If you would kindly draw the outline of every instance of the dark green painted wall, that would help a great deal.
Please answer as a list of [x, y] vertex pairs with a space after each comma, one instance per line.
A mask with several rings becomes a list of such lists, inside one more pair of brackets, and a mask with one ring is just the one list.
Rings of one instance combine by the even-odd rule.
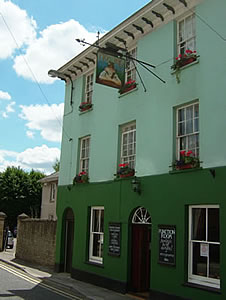
[[[63, 263], [63, 248], [62, 219], [63, 213], [68, 206], [74, 210], [75, 222], [73, 268], [81, 270], [124, 282], [129, 281], [130, 253], [129, 228], [131, 216], [136, 208], [142, 206], [148, 209], [152, 219], [151, 273], [150, 284], [151, 289], [196, 300], [208, 299], [212, 300], [219, 299], [226, 299], [225, 283], [226, 277], [226, 215], [225, 211], [226, 195], [226, 167], [216, 168], [216, 174], [215, 179], [208, 169], [190, 170], [182, 172], [140, 178], [142, 191], [141, 196], [131, 190], [131, 179], [127, 179], [102, 183], [82, 184], [68, 187], [60, 186], [58, 192], [57, 212], [58, 218], [57, 237], [56, 264]], [[221, 267], [221, 295], [195, 288], [185, 287], [187, 276], [187, 227], [188, 205], [195, 204], [220, 204]], [[89, 212], [90, 206], [104, 206], [105, 210], [104, 226], [105, 230], [104, 243], [104, 266], [100, 267], [88, 264]], [[158, 224], [176, 225], [176, 267], [171, 267], [158, 264]], [[113, 257], [108, 255], [108, 222], [122, 222], [121, 257]]]

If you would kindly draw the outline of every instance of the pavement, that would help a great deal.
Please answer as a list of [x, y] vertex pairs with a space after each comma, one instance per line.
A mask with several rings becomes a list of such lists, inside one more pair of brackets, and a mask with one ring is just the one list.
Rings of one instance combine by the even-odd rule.
[[131, 295], [125, 294], [127, 295], [117, 293], [110, 290], [93, 285], [80, 281], [74, 279], [70, 277], [70, 274], [66, 273], [55, 273], [53, 269], [25, 262], [15, 258], [15, 251], [16, 245], [14, 245], [14, 249], [7, 249], [0, 253], [0, 261], [4, 262], [26, 273], [35, 278], [41, 280], [41, 282], [53, 287], [60, 289], [66, 292], [69, 292], [81, 299], [88, 300], [127, 300], [144, 299], [139, 297]]

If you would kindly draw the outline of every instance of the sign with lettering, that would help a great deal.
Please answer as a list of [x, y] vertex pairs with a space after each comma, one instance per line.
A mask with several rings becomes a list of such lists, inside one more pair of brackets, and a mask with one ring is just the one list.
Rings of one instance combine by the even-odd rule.
[[109, 245], [108, 254], [114, 256], [120, 256], [121, 246], [121, 223], [109, 223]]
[[169, 265], [173, 265], [173, 267], [176, 263], [176, 226], [170, 225], [160, 225], [158, 226], [159, 244], [159, 263]]

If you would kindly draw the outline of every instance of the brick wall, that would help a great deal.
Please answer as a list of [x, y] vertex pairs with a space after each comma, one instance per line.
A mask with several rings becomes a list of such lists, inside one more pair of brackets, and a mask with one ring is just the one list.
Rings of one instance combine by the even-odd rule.
[[16, 257], [17, 258], [42, 265], [50, 266], [54, 266], [55, 262], [55, 257], [56, 235], [56, 221], [45, 220], [35, 219], [18, 219], [18, 232], [17, 236]]

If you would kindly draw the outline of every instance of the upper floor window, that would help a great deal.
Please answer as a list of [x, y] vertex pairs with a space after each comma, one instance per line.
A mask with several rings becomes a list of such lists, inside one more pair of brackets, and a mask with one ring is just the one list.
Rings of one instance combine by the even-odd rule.
[[90, 145], [90, 136], [89, 136], [82, 138], [80, 141], [80, 165], [79, 172], [86, 172], [88, 175], [89, 167], [89, 163]]
[[[126, 59], [126, 63], [125, 76], [125, 82], [132, 81], [136, 81], [136, 70], [135, 65], [136, 67], [136, 62], [132, 59]], [[134, 58], [138, 57], [137, 56], [137, 48], [133, 48], [130, 52], [129, 50], [129, 56], [133, 57]]]
[[189, 206], [189, 249], [188, 272], [188, 278], [189, 282], [200, 284], [212, 287], [220, 288], [220, 219], [219, 221], [220, 210], [218, 205], [199, 205], [195, 206]]
[[176, 141], [177, 139], [177, 159], [180, 159], [180, 154], [182, 151], [189, 152], [187, 151], [192, 151], [192, 152], [195, 157], [199, 157], [199, 103], [195, 102], [197, 103], [195, 103], [178, 108], [176, 112], [177, 116]]
[[135, 169], [136, 151], [136, 123], [134, 122], [121, 127], [121, 154], [120, 161], [123, 165], [123, 163], [128, 163], [129, 167], [133, 169]]
[[89, 73], [86, 77], [85, 90], [85, 102], [92, 103], [93, 87], [93, 79], [94, 75], [92, 72], [90, 75]]
[[103, 263], [103, 253], [104, 233], [104, 207], [92, 207], [91, 210], [90, 231], [90, 239], [89, 256], [89, 260], [93, 262], [99, 263]]
[[50, 202], [54, 202], [56, 199], [56, 193], [57, 187], [56, 183], [51, 183], [50, 190]]
[[196, 37], [195, 18], [195, 14], [193, 14], [186, 17], [179, 21], [178, 22], [178, 28], [177, 32], [178, 36], [177, 40], [178, 54], [178, 55], [182, 55], [186, 54], [186, 50], [196, 51]]

